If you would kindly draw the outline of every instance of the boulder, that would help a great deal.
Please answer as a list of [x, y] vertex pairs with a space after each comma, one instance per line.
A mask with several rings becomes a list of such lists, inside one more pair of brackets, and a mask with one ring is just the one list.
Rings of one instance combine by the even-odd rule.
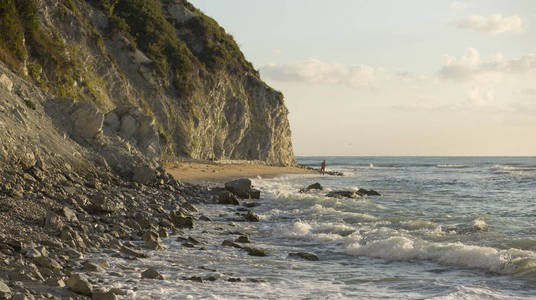
[[248, 210], [247, 214], [244, 214], [243, 217], [244, 217], [246, 221], [253, 222], [259, 222], [260, 220], [260, 218], [250, 210]]
[[376, 191], [371, 189], [372, 190], [362, 189], [358, 189], [357, 194], [357, 195], [362, 196], [381, 196], [381, 194]]
[[236, 243], [250, 243], [250, 241], [248, 237], [246, 236], [241, 236], [236, 239], [235, 240]]
[[163, 280], [164, 278], [162, 275], [153, 268], [150, 268], [141, 273], [141, 278], [144, 279], [152, 279]]
[[304, 193], [309, 191], [312, 190], [323, 190], [323, 186], [319, 183], [317, 182], [299, 190], [300, 193]]
[[0, 282], [0, 298], [2, 298], [9, 299], [11, 295], [11, 290], [1, 279]]
[[174, 211], [169, 214], [170, 219], [175, 226], [175, 227], [180, 228], [190, 228], [190, 229], [194, 227], [193, 218], [189, 216], [185, 216], [179, 211]]
[[242, 178], [243, 179], [239, 179], [225, 183], [225, 189], [231, 192], [237, 196], [241, 198], [245, 198], [258, 199], [260, 198], [260, 191], [252, 188], [252, 183], [250, 179]]
[[88, 279], [85, 275], [81, 274], [72, 274], [66, 283], [70, 290], [71, 290], [76, 293], [84, 295], [91, 296], [93, 289], [92, 285], [90, 284]]
[[241, 248], [243, 247], [238, 244], [230, 240], [224, 240], [221, 245], [225, 247], [232, 247], [237, 248]]
[[218, 196], [217, 203], [220, 204], [239, 205], [239, 202], [237, 198], [234, 194], [229, 191], [222, 191]]
[[7, 91], [11, 93], [13, 89], [13, 83], [7, 75], [3, 74], [1, 75], [0, 76], [0, 86], [3, 86]]
[[63, 207], [62, 211], [63, 213], [63, 214], [67, 220], [67, 221], [72, 222], [77, 222], [78, 220], [76, 214], [73, 210], [68, 207]]
[[99, 265], [92, 262], [85, 262], [84, 265], [84, 270], [91, 272], [104, 273], [105, 271], [103, 267]]
[[129, 256], [140, 258], [147, 258], [147, 255], [143, 253], [127, 247], [123, 246], [121, 246], [120, 251], [124, 254], [125, 254]]
[[290, 258], [296, 258], [303, 259], [311, 261], [317, 261], [319, 260], [317, 256], [315, 254], [303, 252], [292, 252], [294, 253], [289, 253], [288, 256]]
[[110, 213], [114, 213], [123, 208], [124, 208], [124, 206], [122, 202], [118, 200], [113, 200], [109, 198], [106, 195], [102, 194], [98, 194], [94, 196], [90, 199], [90, 200], [94, 208], [99, 212]]
[[340, 198], [355, 198], [357, 195], [358, 194], [354, 191], [331, 191], [326, 195], [327, 197]]
[[115, 300], [119, 298], [111, 291], [96, 291], [92, 293], [92, 300]]
[[241, 248], [248, 252], [248, 255], [253, 256], [257, 256], [261, 257], [268, 256], [268, 255], [267, 251], [263, 249], [247, 247], [245, 247]]
[[133, 181], [141, 184], [148, 185], [154, 183], [156, 179], [156, 172], [157, 171], [152, 168], [146, 166], [143, 166], [139, 167], [135, 167], [133, 171], [132, 179]]
[[92, 103], [88, 102], [74, 102], [73, 109], [70, 117], [73, 123], [73, 127], [74, 133], [81, 137], [88, 139], [92, 139], [98, 134], [102, 132], [102, 128], [104, 119], [104, 115], [98, 111], [96, 106]]
[[63, 267], [55, 260], [49, 257], [43, 256], [39, 256], [34, 259], [34, 260], [36, 264], [44, 268], [47, 268], [53, 270], [61, 270]]

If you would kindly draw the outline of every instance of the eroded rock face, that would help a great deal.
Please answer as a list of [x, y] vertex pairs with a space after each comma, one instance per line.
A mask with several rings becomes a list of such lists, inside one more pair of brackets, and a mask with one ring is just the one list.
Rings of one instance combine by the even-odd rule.
[[132, 142], [149, 160], [151, 160], [159, 158], [161, 154], [159, 139], [156, 123], [154, 117], [144, 114], [139, 108], [135, 107], [121, 106], [107, 113], [105, 117], [105, 129], [107, 129], [110, 134], [117, 134]]

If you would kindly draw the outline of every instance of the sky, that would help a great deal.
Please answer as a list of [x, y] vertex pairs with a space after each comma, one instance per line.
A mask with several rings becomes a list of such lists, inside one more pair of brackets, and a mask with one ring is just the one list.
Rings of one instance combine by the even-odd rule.
[[470, 0], [464, 1], [430, 0], [269, 0], [190, 0], [194, 5], [213, 18], [233, 36], [246, 56], [260, 72], [262, 79], [285, 95], [285, 103], [289, 111], [295, 155], [454, 156], [481, 155], [514, 156], [536, 156], [536, 0]]

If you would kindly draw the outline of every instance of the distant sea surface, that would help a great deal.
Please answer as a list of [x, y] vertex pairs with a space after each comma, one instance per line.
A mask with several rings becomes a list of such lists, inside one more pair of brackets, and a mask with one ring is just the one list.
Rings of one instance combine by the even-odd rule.
[[[168, 277], [198, 265], [242, 278], [242, 282], [230, 283], [223, 280], [201, 284], [179, 281], [149, 289], [142, 286], [136, 296], [180, 298], [187, 294], [193, 299], [495, 299], [536, 299], [536, 158], [508, 157], [298, 157], [299, 164], [316, 167], [325, 159], [329, 169], [342, 171], [346, 176], [290, 175], [269, 179], [254, 179], [254, 184], [263, 191], [260, 205], [252, 210], [262, 218], [260, 223], [237, 222], [228, 230], [248, 233], [255, 246], [271, 250], [268, 257], [258, 258], [227, 248], [215, 248], [194, 254], [170, 242], [166, 251], [154, 255], [152, 263], [169, 269]], [[374, 189], [383, 195], [359, 198], [330, 198], [325, 196], [328, 191], [358, 189]], [[202, 205], [198, 209], [213, 220], [212, 226], [221, 227], [234, 212], [222, 213], [222, 206]], [[320, 261], [305, 261], [287, 258], [288, 252], [307, 252], [316, 254]], [[324, 186], [325, 190], [299, 193], [299, 189], [316, 182]], [[204, 228], [203, 236], [210, 240], [212, 230]], [[223, 237], [213, 234], [214, 243], [221, 243]], [[182, 266], [173, 269], [174, 263]]]

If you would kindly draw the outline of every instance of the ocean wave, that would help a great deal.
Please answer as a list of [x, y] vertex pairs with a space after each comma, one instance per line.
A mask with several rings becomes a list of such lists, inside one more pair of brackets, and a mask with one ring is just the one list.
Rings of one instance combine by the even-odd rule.
[[295, 239], [319, 242], [324, 242], [341, 241], [346, 237], [354, 234], [356, 230], [352, 227], [338, 223], [309, 223], [302, 221], [296, 221], [290, 228], [286, 225], [282, 225], [279, 230], [281, 237]]
[[467, 168], [471, 167], [469, 165], [459, 164], [439, 164], [435, 166], [438, 168], [453, 168], [458, 169], [463, 168]]
[[363, 256], [387, 259], [390, 260], [427, 260], [442, 264], [481, 269], [505, 275], [521, 275], [530, 274], [536, 271], [536, 254], [531, 251], [515, 249], [501, 250], [489, 247], [467, 245], [460, 242], [452, 243], [438, 243], [421, 240], [404, 236], [392, 236], [385, 239], [380, 239], [366, 242], [364, 245], [362, 241], [355, 242], [348, 245], [345, 250], [348, 255]]

